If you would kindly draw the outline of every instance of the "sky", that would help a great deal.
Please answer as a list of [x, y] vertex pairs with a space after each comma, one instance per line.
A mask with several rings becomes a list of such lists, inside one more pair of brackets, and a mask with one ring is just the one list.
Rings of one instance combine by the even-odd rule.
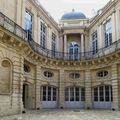
[[39, 0], [39, 1], [44, 8], [45, 8], [47, 12], [49, 12], [51, 16], [55, 19], [56, 22], [60, 22], [59, 21], [63, 14], [68, 13], [66, 12], [71, 12], [73, 8], [74, 9], [75, 9], [76, 12], [81, 12], [85, 14], [87, 18], [90, 18], [94, 16], [98, 10], [102, 8], [109, 0]]

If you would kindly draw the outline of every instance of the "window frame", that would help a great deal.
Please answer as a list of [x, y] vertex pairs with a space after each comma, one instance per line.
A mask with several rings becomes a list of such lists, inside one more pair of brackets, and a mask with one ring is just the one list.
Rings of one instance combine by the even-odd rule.
[[47, 48], [46, 47], [47, 33], [47, 29], [46, 25], [42, 22], [41, 21], [40, 28], [40, 44], [43, 49]]
[[[25, 12], [25, 23], [24, 28], [25, 30], [28, 34], [28, 39], [30, 37], [31, 39], [33, 36], [34, 24], [34, 15], [30, 10], [26, 9]], [[26, 13], [28, 13], [31, 17], [31, 29], [30, 30], [25, 28], [26, 24]], [[29, 35], [30, 35], [31, 36], [29, 36]]]
[[113, 41], [112, 36], [112, 20], [110, 18], [109, 21], [108, 19], [104, 25], [104, 43], [105, 47], [108, 47], [112, 45], [112, 39]]
[[94, 31], [91, 36], [92, 36], [92, 48], [93, 54], [96, 54], [98, 51], [98, 34], [96, 29], [95, 33]]

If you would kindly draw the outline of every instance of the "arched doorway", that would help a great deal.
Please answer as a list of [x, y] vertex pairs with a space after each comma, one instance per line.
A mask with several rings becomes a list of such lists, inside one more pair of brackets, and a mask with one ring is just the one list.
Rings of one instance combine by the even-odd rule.
[[57, 103], [58, 105], [57, 98], [58, 100], [57, 95], [57, 88], [53, 86], [42, 86], [42, 91], [41, 89], [42, 95], [42, 99], [41, 97], [42, 101], [41, 106], [43, 108], [57, 108]]
[[94, 94], [94, 99], [93, 97], [94, 103], [94, 108], [98, 108], [109, 109], [112, 107], [113, 96], [112, 95], [112, 86], [106, 85], [102, 86], [99, 86], [95, 87], [93, 91], [95, 92], [93, 92]]
[[64, 104], [65, 108], [84, 108], [85, 106], [85, 88], [77, 87], [69, 87], [65, 88], [65, 106]]
[[23, 105], [25, 109], [28, 109], [28, 91], [29, 87], [28, 84], [23, 84], [23, 93], [22, 97]]

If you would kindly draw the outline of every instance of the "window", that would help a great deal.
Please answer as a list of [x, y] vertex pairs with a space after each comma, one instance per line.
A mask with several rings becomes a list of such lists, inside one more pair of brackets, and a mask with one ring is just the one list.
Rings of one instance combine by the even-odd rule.
[[24, 72], [29, 73], [30, 71], [30, 67], [28, 65], [24, 64]]
[[105, 47], [107, 47], [111, 45], [112, 43], [112, 25], [111, 20], [110, 20], [106, 22], [104, 26], [104, 30], [105, 38]]
[[48, 71], [45, 71], [44, 74], [45, 77], [49, 77], [47, 78], [53, 77], [53, 73]]
[[96, 102], [100, 101], [98, 102], [107, 102], [112, 101], [112, 88], [113, 87], [109, 86], [105, 85], [107, 86], [101, 86], [94, 88], [94, 101]]
[[42, 46], [45, 50], [46, 42], [46, 27], [41, 21], [41, 35], [40, 42], [41, 48]]
[[52, 34], [52, 56], [55, 56], [56, 46], [56, 36], [53, 32]]
[[65, 88], [65, 101], [85, 101], [85, 89], [84, 88], [76, 87], [67, 87], [69, 88]]
[[78, 43], [74, 42], [71, 42], [69, 45], [69, 59], [76, 60], [78, 59], [79, 55], [79, 47]]
[[99, 71], [97, 74], [98, 77], [106, 77], [108, 75], [108, 71], [104, 70], [105, 71]]
[[78, 73], [71, 73], [70, 72], [69, 77], [73, 79], [77, 79], [80, 78], [80, 74]]
[[55, 87], [51, 86], [43, 86], [42, 89], [42, 101], [56, 101], [57, 99], [57, 89]]
[[32, 31], [33, 27], [32, 29], [33, 24], [32, 26], [32, 18], [33, 20], [32, 15], [29, 11], [26, 10], [25, 15], [25, 30], [28, 34], [28, 39], [31, 40], [32, 36]]
[[93, 33], [92, 36], [92, 48], [93, 54], [97, 53], [98, 48], [97, 35], [97, 31]]

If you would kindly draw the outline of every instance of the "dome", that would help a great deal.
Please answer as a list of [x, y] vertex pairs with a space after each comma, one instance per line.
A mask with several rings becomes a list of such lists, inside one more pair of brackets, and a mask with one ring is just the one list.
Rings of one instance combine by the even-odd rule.
[[72, 12], [67, 13], [62, 16], [61, 20], [65, 20], [76, 19], [86, 19], [86, 17], [83, 13], [79, 12], [75, 12], [73, 9]]

